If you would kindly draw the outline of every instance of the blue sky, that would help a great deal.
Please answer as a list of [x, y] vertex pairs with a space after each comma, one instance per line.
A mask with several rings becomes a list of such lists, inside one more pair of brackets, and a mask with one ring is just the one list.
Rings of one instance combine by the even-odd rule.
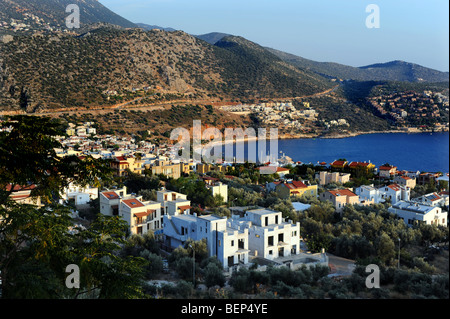
[[[222, 32], [242, 36], [261, 45], [270, 47], [317, 61], [337, 62], [353, 66], [360, 66], [397, 60], [415, 63], [442, 71], [449, 71], [449, 1], [442, 0], [225, 0], [99, 0], [108, 8], [135, 23], [139, 22], [182, 30], [191, 34], [203, 34], [211, 32]], [[380, 9], [380, 28], [366, 28], [366, 19], [370, 13], [366, 13], [366, 7], [370, 4], [376, 4]]]

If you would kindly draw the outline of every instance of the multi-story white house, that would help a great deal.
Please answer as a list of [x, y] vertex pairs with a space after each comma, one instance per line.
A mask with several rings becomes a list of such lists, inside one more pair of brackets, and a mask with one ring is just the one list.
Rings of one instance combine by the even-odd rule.
[[215, 197], [216, 195], [220, 195], [223, 199], [223, 202], [226, 203], [228, 202], [228, 185], [224, 184], [220, 182], [205, 186], [212, 192], [212, 196]]
[[240, 264], [247, 264], [249, 260], [248, 237], [248, 228], [239, 229], [228, 227], [226, 218], [222, 218], [211, 215], [202, 216], [183, 214], [174, 216], [164, 215], [164, 235], [168, 246], [172, 248], [183, 246], [188, 239], [196, 241], [206, 239], [209, 256], [216, 256], [225, 269], [232, 266]]
[[437, 225], [447, 226], [447, 212], [443, 212], [440, 207], [436, 207], [420, 204], [416, 202], [400, 201], [388, 209], [388, 211], [395, 214], [405, 221], [405, 223], [410, 226], [414, 225], [418, 223], [432, 224]]
[[126, 186], [122, 189], [104, 191], [100, 193], [100, 212], [107, 216], [120, 216], [127, 222], [130, 227], [130, 232], [133, 234], [144, 234], [151, 230], [152, 231], [157, 231], [162, 229], [162, 214], [161, 203], [150, 201], [143, 201], [141, 196], [130, 195], [126, 194]]
[[409, 187], [405, 187], [397, 184], [392, 184], [387, 186], [379, 188], [379, 194], [381, 195], [381, 199], [388, 200], [390, 200], [392, 204], [395, 204], [400, 201], [409, 201], [410, 199], [410, 189]]
[[379, 190], [370, 185], [363, 185], [355, 189], [355, 194], [358, 195], [360, 200], [371, 201], [373, 200], [377, 204], [381, 202], [381, 197], [379, 194]]
[[414, 189], [416, 185], [416, 180], [415, 178], [404, 175], [400, 175], [402, 176], [395, 176], [394, 179], [394, 183], [395, 183], [402, 186], [409, 187], [412, 189]]
[[281, 212], [265, 209], [248, 210], [240, 221], [245, 223], [249, 231], [249, 249], [257, 256], [272, 260], [279, 257], [283, 257], [298, 254], [300, 251], [300, 223], [293, 224], [284, 220]]
[[162, 190], [157, 192], [157, 202], [161, 203], [163, 209], [162, 213], [165, 215], [175, 216], [176, 215], [185, 213], [190, 214], [191, 206], [191, 202], [187, 199], [187, 195], [167, 190]]
[[172, 248], [184, 245], [189, 238], [195, 241], [206, 239], [209, 255], [217, 257], [225, 269], [232, 266], [248, 263], [250, 253], [254, 256], [272, 260], [282, 257], [300, 254], [300, 224], [285, 221], [282, 217], [282, 213], [266, 209], [248, 210], [243, 218], [236, 215], [229, 219], [210, 215], [202, 216], [183, 214], [172, 216], [164, 214], [164, 234], [167, 245]]
[[402, 186], [397, 184], [392, 184], [390, 185], [376, 188], [371, 185], [364, 185], [359, 187], [355, 189], [355, 194], [358, 195], [361, 201], [374, 201], [374, 203], [382, 203], [389, 199], [393, 205], [399, 201], [410, 201], [410, 188], [406, 186]]
[[130, 225], [130, 229], [132, 234], [138, 234], [142, 235], [150, 231], [158, 230], [162, 228], [161, 215], [161, 204], [157, 202], [149, 201], [142, 201], [141, 197], [124, 199], [120, 201], [119, 211], [119, 215]]
[[319, 185], [326, 185], [331, 183], [335, 183], [344, 184], [350, 181], [351, 174], [348, 173], [334, 172], [321, 171], [315, 174], [315, 179], [319, 180]]
[[127, 196], [127, 190], [125, 186], [121, 189], [117, 189], [109, 190], [104, 191], [99, 194], [100, 211], [103, 215], [110, 216], [119, 216], [119, 205], [121, 199]]

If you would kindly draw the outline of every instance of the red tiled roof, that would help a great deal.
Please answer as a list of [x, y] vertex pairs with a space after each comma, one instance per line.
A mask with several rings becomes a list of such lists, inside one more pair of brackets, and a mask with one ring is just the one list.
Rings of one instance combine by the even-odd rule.
[[187, 205], [185, 206], [179, 206], [178, 208], [182, 210], [186, 210], [192, 208], [191, 206]]
[[401, 190], [401, 187], [397, 184], [390, 184], [392, 185], [388, 185], [387, 187], [395, 191], [397, 191]]
[[398, 167], [392, 166], [380, 166], [379, 169], [382, 170], [388, 170], [388, 171], [392, 169], [396, 169]]
[[151, 209], [147, 210], [146, 212], [135, 213], [134, 216], [137, 217], [145, 217], [157, 211], [155, 210], [149, 210]]
[[335, 196], [358, 196], [351, 191], [347, 189], [339, 189], [341, 190], [330, 191], [328, 192]]
[[[13, 190], [14, 192], [19, 191], [32, 190], [36, 188], [36, 185], [34, 184], [26, 186], [16, 185], [15, 185]], [[9, 184], [6, 186], [6, 190], [7, 192], [11, 191], [12, 186], [13, 185]]]
[[123, 203], [127, 205], [127, 206], [131, 208], [142, 207], [144, 206], [139, 200], [135, 199], [126, 199], [128, 200], [123, 200]]
[[149, 215], [150, 215], [151, 212], [150, 212], [146, 211], [148, 212], [144, 212], [136, 213], [135, 212], [134, 217], [139, 217], [137, 218], [145, 217]]
[[300, 181], [291, 181], [293, 182], [283, 183], [283, 185], [284, 185], [290, 189], [296, 189], [303, 188], [307, 188], [307, 185]]
[[371, 163], [357, 162], [352, 162], [348, 165], [351, 167], [361, 166], [365, 167], [369, 165]]
[[111, 200], [114, 199], [118, 199], [119, 197], [119, 195], [117, 193], [113, 192], [104, 192], [102, 193], [107, 199]]
[[346, 162], [347, 161], [335, 161], [330, 164], [332, 165], [339, 166], [343, 166]]

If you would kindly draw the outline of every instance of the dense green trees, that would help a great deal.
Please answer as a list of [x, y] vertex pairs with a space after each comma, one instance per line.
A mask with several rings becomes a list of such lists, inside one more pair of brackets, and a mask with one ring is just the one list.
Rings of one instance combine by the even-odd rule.
[[[52, 136], [64, 135], [60, 124], [47, 118], [16, 116], [1, 124], [12, 129], [0, 132], [0, 265], [2, 280], [2, 298], [142, 298], [141, 282], [146, 261], [142, 258], [129, 256], [122, 257], [119, 253], [124, 242], [128, 226], [126, 222], [116, 217], [97, 216], [88, 227], [79, 226], [73, 221], [69, 208], [58, 204], [60, 190], [71, 183], [98, 185], [111, 177], [108, 163], [88, 157], [82, 158], [71, 156], [59, 158], [53, 149], [61, 146]], [[31, 193], [32, 197], [41, 196], [42, 205], [16, 203], [10, 197], [15, 188], [21, 189], [30, 185], [35, 185]], [[67, 276], [66, 267], [73, 264], [80, 268], [80, 287], [72, 289], [66, 287], [65, 280]]]

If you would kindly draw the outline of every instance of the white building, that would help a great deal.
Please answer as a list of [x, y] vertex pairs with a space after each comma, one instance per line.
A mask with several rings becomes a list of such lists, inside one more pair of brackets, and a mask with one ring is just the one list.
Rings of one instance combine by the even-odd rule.
[[318, 181], [319, 179], [319, 185], [326, 185], [331, 183], [335, 183], [344, 184], [350, 181], [351, 174], [348, 173], [334, 172], [321, 171], [317, 173], [316, 172], [315, 177]]
[[384, 203], [386, 200], [390, 200], [392, 204], [394, 204], [400, 201], [410, 201], [410, 193], [411, 189], [409, 187], [396, 184], [390, 184], [392, 185], [384, 186], [379, 188], [375, 188], [371, 185], [363, 185], [355, 189], [355, 194], [359, 196], [360, 201], [367, 201], [369, 202], [373, 200], [376, 204], [380, 203]]
[[162, 228], [161, 211], [161, 204], [157, 202], [150, 201], [144, 202], [141, 197], [133, 198], [125, 199], [120, 201], [119, 211], [119, 215], [130, 225], [130, 229], [132, 234], [137, 234], [141, 235], [146, 233], [150, 231], [156, 231]]
[[432, 193], [426, 194], [417, 198], [412, 199], [412, 201], [420, 203], [424, 205], [426, 205], [436, 207], [440, 207], [449, 206], [449, 195], [443, 192], [439, 193]]
[[130, 227], [130, 232], [133, 234], [144, 234], [151, 230], [152, 231], [157, 231], [162, 229], [162, 222], [163, 224], [161, 203], [150, 201], [143, 201], [141, 196], [137, 197], [133, 194], [129, 195], [126, 192], [126, 186], [125, 188], [114, 190], [109, 190], [101, 192], [99, 197], [100, 205], [100, 211], [103, 215], [110, 216], [120, 216], [127, 222]]
[[187, 199], [187, 195], [167, 190], [157, 191], [157, 202], [161, 203], [163, 210], [163, 215], [167, 215], [174, 216], [179, 214], [183, 214], [185, 213], [190, 214], [191, 202]]
[[164, 215], [164, 234], [167, 246], [174, 248], [184, 245], [189, 238], [195, 241], [206, 239], [209, 255], [217, 257], [225, 269], [229, 267], [248, 263], [250, 253], [254, 256], [272, 260], [279, 258], [300, 254], [300, 223], [293, 224], [284, 220], [281, 212], [264, 209], [248, 210], [243, 218], [235, 214], [231, 219], [223, 218], [211, 215], [201, 216], [185, 214], [172, 215]]
[[355, 189], [355, 194], [358, 195], [360, 200], [367, 201], [371, 201], [373, 200], [375, 204], [376, 203], [384, 202], [384, 200], [382, 200], [380, 195], [378, 189], [377, 189], [370, 185], [363, 185]]
[[397, 184], [392, 184], [387, 186], [378, 189], [382, 199], [386, 200], [390, 200], [392, 204], [395, 204], [400, 201], [409, 201], [410, 199], [410, 189], [409, 187], [405, 187]]
[[279, 257], [294, 255], [300, 252], [300, 223], [293, 224], [290, 222], [286, 222], [282, 217], [282, 213], [266, 209], [248, 210], [242, 220], [246, 222], [246, 224], [249, 230], [249, 249], [257, 256], [272, 260]]
[[211, 185], [210, 185], [205, 186], [212, 192], [212, 196], [214, 197], [217, 195], [218, 195], [222, 196], [224, 204], [228, 202], [228, 185], [219, 182]]
[[222, 218], [211, 215], [202, 216], [183, 214], [174, 216], [164, 215], [164, 233], [167, 245], [172, 248], [183, 246], [188, 239], [196, 241], [204, 239], [206, 240], [209, 256], [216, 256], [225, 269], [240, 264], [247, 264], [249, 260], [248, 237], [248, 229], [245, 228], [241, 230], [236, 228], [228, 227], [226, 218]]
[[88, 203], [92, 200], [98, 199], [98, 188], [94, 187], [86, 186], [85, 187], [77, 185], [71, 183], [68, 187], [63, 190], [62, 196], [62, 200], [67, 200], [65, 201], [73, 200], [76, 206], [89, 204]]
[[388, 211], [395, 214], [404, 220], [407, 225], [411, 226], [418, 223], [421, 223], [447, 226], [447, 212], [443, 212], [440, 207], [435, 207], [421, 204], [413, 202], [401, 201], [388, 208]]

